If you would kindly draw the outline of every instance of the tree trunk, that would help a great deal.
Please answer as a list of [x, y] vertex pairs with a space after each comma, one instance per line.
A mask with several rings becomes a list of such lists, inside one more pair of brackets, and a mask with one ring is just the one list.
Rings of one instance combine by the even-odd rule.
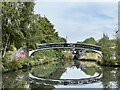
[[9, 34], [5, 45], [5, 47], [3, 52], [3, 56], [2, 56], [4, 59], [4, 55], [5, 56], [8, 43], [10, 35]]

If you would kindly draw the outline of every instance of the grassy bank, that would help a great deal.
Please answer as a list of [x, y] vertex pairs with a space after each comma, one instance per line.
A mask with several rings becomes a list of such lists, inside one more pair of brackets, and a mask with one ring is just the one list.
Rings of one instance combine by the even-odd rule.
[[86, 55], [84, 56], [82, 56], [78, 59], [83, 59], [88, 60], [86, 59], [90, 60], [94, 60], [99, 61], [101, 59], [99, 55], [100, 54], [94, 53], [86, 53]]
[[19, 60], [15, 60], [8, 58], [8, 56], [2, 59], [2, 69], [3, 73], [11, 71], [14, 71], [20, 69], [28, 68], [33, 66], [38, 65], [46, 64], [53, 61], [58, 60], [61, 58], [62, 54], [63, 53], [59, 50], [46, 50], [44, 51], [40, 51], [35, 53], [30, 57], [20, 58]]

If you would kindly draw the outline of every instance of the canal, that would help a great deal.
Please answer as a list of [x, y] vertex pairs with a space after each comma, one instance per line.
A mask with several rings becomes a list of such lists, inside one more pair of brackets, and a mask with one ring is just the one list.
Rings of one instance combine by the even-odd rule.
[[30, 89], [35, 88], [39, 90], [43, 90], [47, 88], [49, 88], [49, 90], [57, 90], [61, 88], [120, 88], [120, 68], [104, 67], [102, 67], [98, 65], [94, 62], [87, 61], [69, 60], [59, 60], [57, 61], [51, 62], [48, 64], [41, 65], [39, 66], [35, 66], [28, 69], [17, 70], [17, 71], [7, 73], [3, 74], [3, 83], [2, 88], [26, 88]]

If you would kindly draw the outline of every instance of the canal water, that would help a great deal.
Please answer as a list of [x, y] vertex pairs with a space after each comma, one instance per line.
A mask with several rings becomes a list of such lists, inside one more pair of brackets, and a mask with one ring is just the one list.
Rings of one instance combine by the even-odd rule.
[[46, 90], [46, 88], [49, 88], [51, 90], [58, 90], [62, 88], [66, 89], [69, 88], [119, 88], [120, 90], [120, 68], [104, 67], [99, 66], [94, 62], [83, 61], [71, 60], [68, 60], [64, 61], [55, 61], [48, 64], [37, 66], [32, 67], [28, 69], [19, 70], [14, 72], [11, 72], [3, 74], [3, 81], [2, 88], [26, 88], [30, 89], [35, 88], [39, 90]]

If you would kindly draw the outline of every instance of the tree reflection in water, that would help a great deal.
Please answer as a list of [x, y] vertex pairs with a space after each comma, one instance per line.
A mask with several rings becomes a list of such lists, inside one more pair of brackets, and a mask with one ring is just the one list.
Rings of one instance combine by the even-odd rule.
[[[90, 75], [92, 76], [96, 73], [103, 73], [102, 79], [101, 82], [97, 82], [102, 85], [103, 88], [120, 88], [120, 68], [104, 67], [98, 67], [92, 66], [94, 67], [89, 67], [86, 65], [84, 64], [83, 66], [82, 62], [78, 61], [66, 61], [61, 63], [59, 62], [51, 63], [47, 65], [33, 67], [32, 69], [28, 70], [19, 70], [15, 72], [11, 72], [9, 73], [3, 74], [3, 87], [1, 88], [34, 88], [39, 90], [41, 87], [41, 90], [43, 90], [47, 88], [49, 88], [49, 90], [53, 90], [55, 88], [54, 85], [47, 85], [41, 84], [37, 82], [33, 82], [29, 81], [28, 77], [28, 73], [30, 72], [34, 72], [35, 73], [36, 71], [36, 74], [40, 74], [44, 71], [42, 71], [42, 69], [46, 70], [44, 72], [47, 72], [47, 74], [45, 73], [44, 74], [49, 76], [46, 77], [50, 78], [59, 79], [61, 76], [65, 71], [67, 67], [71, 67], [74, 66], [78, 69], [81, 69], [86, 75]], [[91, 84], [89, 84], [87, 85], [91, 87]], [[79, 85], [79, 89], [81, 86], [82, 85]], [[52, 66], [53, 66], [53, 68], [49, 68]], [[95, 81], [94, 85], [96, 83]], [[86, 85], [83, 86], [86, 87]], [[98, 69], [101, 68], [100, 70]], [[99, 89], [99, 86], [98, 87]]]
[[104, 67], [102, 67], [103, 76], [102, 79], [102, 84], [104, 88], [120, 88], [120, 68]]

